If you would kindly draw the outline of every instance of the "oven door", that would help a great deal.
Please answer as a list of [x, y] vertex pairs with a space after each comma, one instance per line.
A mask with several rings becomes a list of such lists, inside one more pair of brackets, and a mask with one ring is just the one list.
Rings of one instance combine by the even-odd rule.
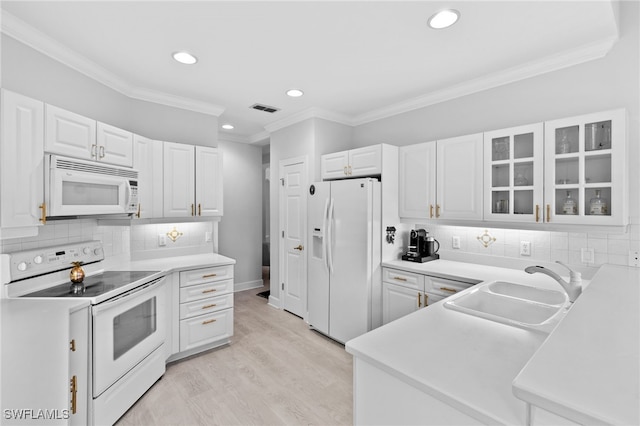
[[115, 298], [93, 306], [93, 397], [97, 397], [162, 344], [165, 339], [165, 320], [166, 292], [163, 286], [164, 278], [159, 278]]

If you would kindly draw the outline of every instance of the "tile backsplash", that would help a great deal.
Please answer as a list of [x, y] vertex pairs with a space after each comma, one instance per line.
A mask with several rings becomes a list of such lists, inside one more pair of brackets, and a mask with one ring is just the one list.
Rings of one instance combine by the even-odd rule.
[[[425, 229], [441, 243], [441, 250], [454, 252], [478, 254], [543, 262], [553, 262], [558, 260], [568, 264], [596, 270], [602, 264], [628, 265], [629, 250], [640, 250], [640, 225], [629, 225], [629, 230], [625, 234], [578, 232], [537, 231], [527, 230], [467, 227], [436, 225], [419, 225], [415, 227]], [[593, 249], [593, 262], [582, 262], [582, 249]], [[520, 255], [520, 246], [522, 241], [530, 243], [530, 255]], [[485, 231], [493, 238], [486, 248], [481, 239]], [[453, 237], [460, 237], [460, 249], [453, 249]], [[490, 240], [485, 237], [485, 241]]]

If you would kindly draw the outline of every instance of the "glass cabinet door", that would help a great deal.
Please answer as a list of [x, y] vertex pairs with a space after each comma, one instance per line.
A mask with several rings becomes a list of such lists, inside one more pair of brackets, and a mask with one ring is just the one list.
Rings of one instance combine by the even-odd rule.
[[626, 184], [626, 112], [620, 109], [547, 122], [545, 124], [545, 163], [546, 167], [545, 198], [545, 222], [556, 223], [607, 225], [624, 225], [629, 221], [625, 199]]
[[543, 123], [536, 124], [516, 127], [488, 132], [484, 133], [485, 189], [485, 195], [484, 216], [486, 220], [512, 222], [542, 222], [543, 186]]

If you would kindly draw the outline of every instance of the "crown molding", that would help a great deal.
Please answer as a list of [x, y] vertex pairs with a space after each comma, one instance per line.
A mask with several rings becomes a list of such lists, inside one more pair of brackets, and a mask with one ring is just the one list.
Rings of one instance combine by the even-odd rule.
[[319, 108], [311, 107], [287, 117], [264, 126], [269, 133], [285, 128], [311, 118], [318, 118], [327, 120], [350, 126], [353, 126], [353, 119], [348, 116]]
[[36, 29], [3, 9], [0, 14], [1, 27], [0, 31], [22, 43], [80, 73], [130, 98], [136, 99], [163, 105], [216, 116], [220, 116], [224, 111], [224, 107], [218, 105], [144, 88], [133, 86], [121, 78]]
[[356, 126], [408, 112], [443, 102], [522, 80], [576, 65], [604, 57], [612, 48], [619, 38], [616, 32], [616, 35], [606, 39], [553, 55], [548, 56], [540, 60], [532, 61], [525, 64], [494, 73], [439, 90], [434, 91], [418, 97], [356, 116], [352, 120], [352, 125]]

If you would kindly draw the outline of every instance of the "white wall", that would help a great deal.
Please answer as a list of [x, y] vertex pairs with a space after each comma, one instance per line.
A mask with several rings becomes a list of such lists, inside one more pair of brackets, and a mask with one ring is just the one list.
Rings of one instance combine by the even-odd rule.
[[118, 92], [3, 34], [1, 38], [1, 67], [2, 87], [45, 102], [130, 131], [152, 139], [216, 147], [217, 143], [218, 118], [213, 116], [138, 100], [127, 97]]
[[218, 239], [219, 253], [236, 259], [234, 278], [236, 291], [256, 287], [263, 285], [261, 276], [262, 254], [262, 147], [219, 140], [218, 147], [223, 156], [224, 202], [224, 215], [218, 225]]

